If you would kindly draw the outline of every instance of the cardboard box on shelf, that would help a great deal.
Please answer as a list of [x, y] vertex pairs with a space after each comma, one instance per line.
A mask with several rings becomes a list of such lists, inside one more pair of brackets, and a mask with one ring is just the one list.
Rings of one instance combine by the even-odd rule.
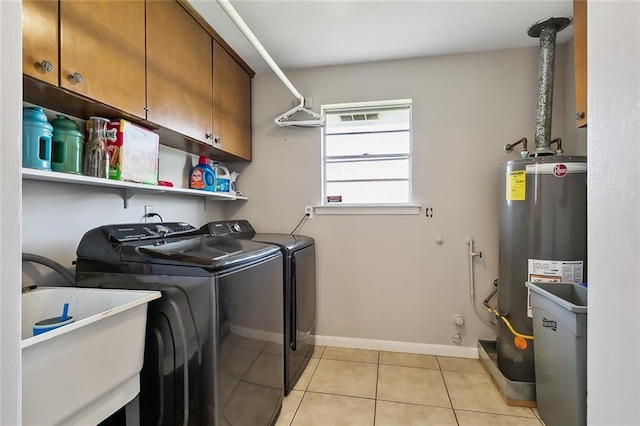
[[107, 126], [107, 147], [110, 156], [109, 179], [157, 185], [158, 181], [159, 146], [159, 134], [122, 119], [111, 121]]

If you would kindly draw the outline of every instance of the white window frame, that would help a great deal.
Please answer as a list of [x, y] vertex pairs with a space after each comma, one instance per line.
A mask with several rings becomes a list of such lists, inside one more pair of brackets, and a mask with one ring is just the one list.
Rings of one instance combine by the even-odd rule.
[[314, 206], [316, 214], [419, 214], [420, 206], [413, 203], [413, 166], [412, 162], [413, 150], [413, 134], [412, 111], [413, 107], [411, 99], [397, 99], [392, 100], [357, 102], [330, 104], [322, 105], [321, 112], [323, 115], [328, 111], [342, 110], [373, 109], [394, 106], [408, 106], [410, 111], [409, 150], [408, 159], [409, 165], [408, 188], [408, 202], [404, 203], [381, 203], [377, 204], [367, 203], [328, 203], [326, 189], [327, 185], [326, 178], [326, 168], [327, 164], [326, 151], [326, 133], [325, 128], [322, 129], [321, 138], [321, 185], [322, 201], [320, 205]]

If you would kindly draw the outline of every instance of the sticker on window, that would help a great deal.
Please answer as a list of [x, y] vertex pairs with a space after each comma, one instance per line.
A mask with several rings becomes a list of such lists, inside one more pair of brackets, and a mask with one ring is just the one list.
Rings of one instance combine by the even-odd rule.
[[331, 196], [327, 196], [327, 203], [338, 203], [342, 202], [342, 195], [335, 195]]

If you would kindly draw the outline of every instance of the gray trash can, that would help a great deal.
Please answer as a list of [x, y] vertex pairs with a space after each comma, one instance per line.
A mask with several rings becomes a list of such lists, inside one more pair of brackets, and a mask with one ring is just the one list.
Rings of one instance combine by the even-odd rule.
[[579, 285], [567, 283], [535, 283], [527, 282], [526, 286], [531, 290], [531, 305], [533, 309], [533, 322], [536, 393], [538, 411], [546, 426], [586, 425], [587, 392], [586, 388], [587, 376], [586, 358], [587, 346], [587, 289]]

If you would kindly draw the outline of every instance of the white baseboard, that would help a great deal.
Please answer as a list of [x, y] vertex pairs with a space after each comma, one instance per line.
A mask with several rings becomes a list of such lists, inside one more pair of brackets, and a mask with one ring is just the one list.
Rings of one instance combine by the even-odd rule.
[[379, 350], [393, 352], [399, 352], [419, 354], [479, 359], [477, 346], [472, 347], [464, 346], [444, 345], [409, 342], [392, 341], [334, 336], [323, 336], [315, 335], [315, 345], [360, 349]]

